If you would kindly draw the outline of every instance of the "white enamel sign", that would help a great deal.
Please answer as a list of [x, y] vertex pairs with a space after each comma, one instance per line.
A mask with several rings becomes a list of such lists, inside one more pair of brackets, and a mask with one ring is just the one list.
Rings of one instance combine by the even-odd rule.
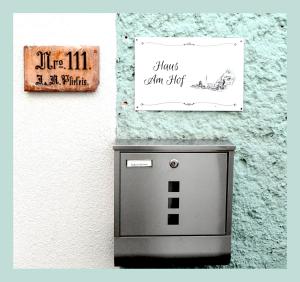
[[196, 111], [243, 111], [243, 79], [244, 57], [244, 39], [240, 38], [201, 38], [193, 37], [189, 38], [145, 37], [140, 37], [135, 39], [135, 110]]

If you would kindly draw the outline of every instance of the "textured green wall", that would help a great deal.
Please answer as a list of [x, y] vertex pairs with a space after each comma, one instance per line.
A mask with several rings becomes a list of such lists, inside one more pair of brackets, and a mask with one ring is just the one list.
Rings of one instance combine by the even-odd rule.
[[[232, 259], [229, 268], [286, 268], [287, 229], [286, 217], [287, 169], [287, 21], [285, 14], [189, 14], [119, 14], [117, 18], [118, 47], [117, 70], [118, 87], [117, 108], [118, 117], [117, 126], [117, 138], [167, 138], [190, 139], [197, 138], [204, 139], [227, 138], [237, 146], [236, 150], [234, 174]], [[241, 37], [246, 38], [245, 49], [245, 61], [244, 112], [134, 112], [134, 38], [139, 36], [178, 36]]]

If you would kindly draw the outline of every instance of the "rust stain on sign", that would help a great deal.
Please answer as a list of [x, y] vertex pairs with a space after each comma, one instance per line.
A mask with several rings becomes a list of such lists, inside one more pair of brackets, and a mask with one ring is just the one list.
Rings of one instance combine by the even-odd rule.
[[92, 92], [96, 91], [99, 81], [99, 46], [24, 46], [24, 91], [41, 92]]

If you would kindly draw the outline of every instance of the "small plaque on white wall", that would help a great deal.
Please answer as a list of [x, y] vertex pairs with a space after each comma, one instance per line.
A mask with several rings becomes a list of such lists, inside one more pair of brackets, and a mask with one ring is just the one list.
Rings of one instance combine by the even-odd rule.
[[244, 59], [244, 39], [240, 38], [201, 38], [193, 37], [189, 38], [169, 37], [140, 37], [135, 39], [135, 110], [170, 111], [243, 111], [243, 81]]

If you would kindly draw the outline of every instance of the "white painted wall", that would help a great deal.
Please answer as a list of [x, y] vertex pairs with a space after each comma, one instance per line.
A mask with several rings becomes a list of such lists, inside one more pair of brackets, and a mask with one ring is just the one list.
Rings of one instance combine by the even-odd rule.
[[[112, 146], [115, 136], [116, 117], [115, 108], [116, 87], [115, 76], [116, 40], [114, 14], [14, 14], [14, 23], [14, 161], [14, 268], [100, 268], [113, 267], [113, 157]], [[23, 92], [23, 45], [100, 45], [100, 85], [96, 93], [88, 94], [47, 93], [41, 94], [27, 93]]]

